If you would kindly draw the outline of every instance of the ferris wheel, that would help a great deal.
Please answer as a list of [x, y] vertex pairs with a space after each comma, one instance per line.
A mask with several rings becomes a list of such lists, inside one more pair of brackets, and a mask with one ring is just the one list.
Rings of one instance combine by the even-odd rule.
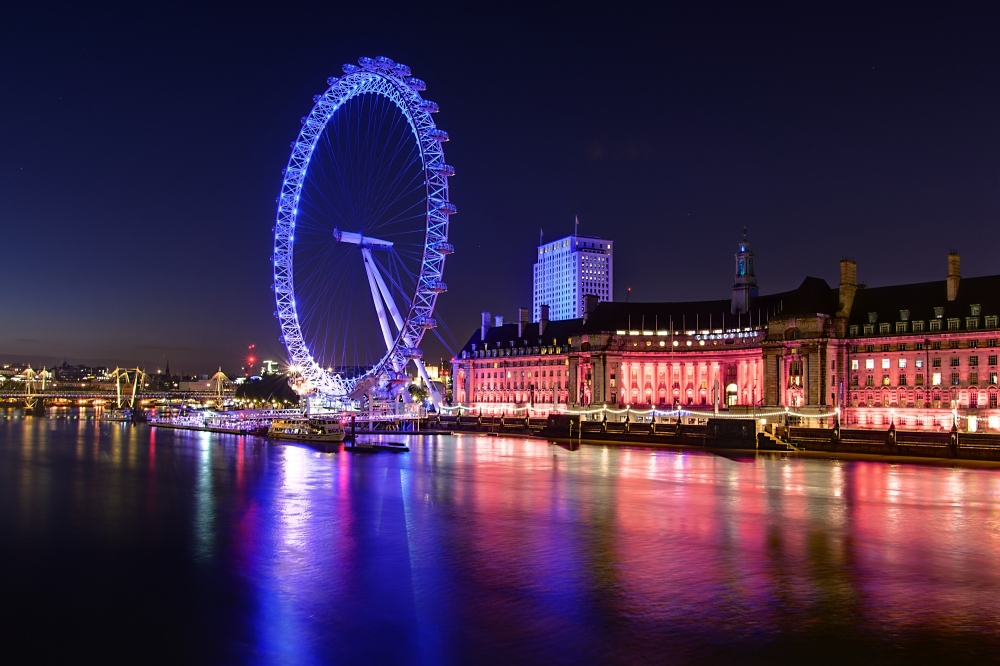
[[454, 251], [448, 240], [449, 217], [457, 211], [448, 196], [448, 180], [455, 170], [445, 163], [442, 144], [450, 138], [431, 119], [439, 105], [421, 97], [425, 82], [411, 76], [410, 68], [385, 57], [361, 58], [358, 65], [344, 64], [342, 77], [330, 77], [325, 93], [314, 96], [314, 108], [305, 118], [284, 173], [274, 233], [274, 290], [282, 336], [294, 374], [293, 385], [300, 394], [338, 401], [379, 393], [386, 397], [406, 385], [406, 364], [413, 362], [427, 385], [431, 386], [421, 359], [420, 342], [425, 332], [436, 325], [434, 311], [437, 296], [447, 290], [442, 278], [445, 258]]

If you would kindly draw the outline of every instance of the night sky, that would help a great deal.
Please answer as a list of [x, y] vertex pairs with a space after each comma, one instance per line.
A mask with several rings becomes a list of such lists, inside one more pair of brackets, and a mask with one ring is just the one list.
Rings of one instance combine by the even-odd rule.
[[[898, 8], [876, 12], [867, 5], [825, 13], [799, 7], [665, 9], [617, 2], [598, 8], [475, 3], [479, 10], [437, 3], [281, 3], [264, 8], [250, 4], [147, 7], [144, 2], [104, 8], [45, 5], [0, 10], [0, 217], [3, 287], [0, 291], [0, 360], [31, 358], [141, 362], [151, 371], [168, 361], [176, 372], [236, 371], [246, 345], [254, 342], [265, 357], [284, 359], [270, 286], [275, 201], [290, 145], [326, 79], [360, 56], [386, 55], [407, 65], [429, 86], [424, 96], [440, 104], [437, 124], [451, 134], [446, 160], [455, 167], [451, 237], [456, 249], [444, 272], [450, 291], [439, 300], [440, 318], [460, 343], [477, 327], [481, 309], [514, 317], [517, 307], [531, 305], [531, 267], [541, 227], [549, 240], [570, 232], [578, 214], [582, 232], [615, 240], [615, 298], [644, 301], [728, 298], [736, 243], [747, 225], [762, 293], [794, 288], [808, 274], [837, 283], [837, 261], [846, 254], [859, 262], [859, 278], [873, 285], [944, 279], [946, 251], [960, 250], [964, 275], [998, 274], [996, 229], [1000, 214], [1000, 64], [995, 15]], [[428, 343], [425, 358], [435, 361], [444, 348]]]

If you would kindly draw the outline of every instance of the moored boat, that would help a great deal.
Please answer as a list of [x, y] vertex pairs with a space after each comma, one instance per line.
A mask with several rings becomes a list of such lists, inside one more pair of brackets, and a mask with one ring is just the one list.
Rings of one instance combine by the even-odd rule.
[[339, 418], [329, 417], [304, 417], [300, 418], [289, 418], [273, 419], [266, 435], [274, 439], [294, 441], [313, 442], [342, 442], [346, 437], [346, 431]]

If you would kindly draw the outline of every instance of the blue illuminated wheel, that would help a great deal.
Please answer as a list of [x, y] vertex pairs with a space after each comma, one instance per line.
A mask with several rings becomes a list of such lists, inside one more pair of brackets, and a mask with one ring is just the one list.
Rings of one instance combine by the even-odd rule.
[[454, 250], [448, 242], [449, 216], [456, 211], [448, 196], [448, 179], [455, 171], [445, 163], [442, 145], [449, 138], [431, 119], [438, 105], [421, 97], [425, 83], [410, 76], [409, 68], [384, 57], [359, 59], [359, 65], [343, 65], [344, 76], [329, 78], [326, 92], [315, 97], [313, 111], [302, 119], [302, 127], [285, 170], [274, 231], [274, 289], [282, 335], [298, 393], [341, 402], [374, 393], [386, 394], [406, 383], [405, 366], [412, 361], [426, 381], [419, 345], [426, 330], [434, 326], [435, 299], [447, 288], [442, 280], [445, 257]]

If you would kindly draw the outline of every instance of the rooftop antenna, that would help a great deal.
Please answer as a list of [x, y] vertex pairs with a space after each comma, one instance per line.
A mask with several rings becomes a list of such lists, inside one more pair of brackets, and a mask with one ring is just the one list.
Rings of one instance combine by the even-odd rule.
[[578, 235], [579, 220], [578, 215], [575, 215], [575, 221], [574, 236]]
[[544, 244], [544, 232], [543, 228], [540, 228], [540, 237], [539, 244], [540, 246]]
[[626, 304], [627, 302], [628, 304], [631, 291], [631, 287], [628, 287], [627, 289], [626, 300]]

